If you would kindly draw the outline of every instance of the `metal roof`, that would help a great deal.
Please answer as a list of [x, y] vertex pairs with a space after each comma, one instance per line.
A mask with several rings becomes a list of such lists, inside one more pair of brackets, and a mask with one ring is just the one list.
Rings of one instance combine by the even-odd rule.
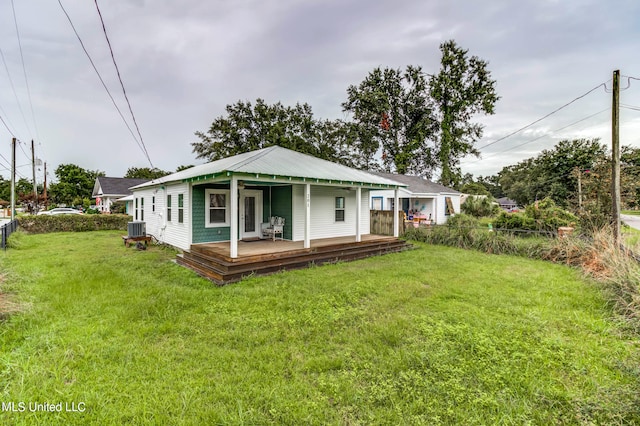
[[266, 181], [277, 178], [293, 178], [303, 180], [309, 179], [314, 180], [318, 183], [333, 183], [344, 182], [344, 184], [363, 185], [378, 185], [385, 188], [394, 187], [402, 187], [407, 185], [388, 178], [352, 168], [278, 146], [265, 148], [237, 155], [194, 167], [139, 185], [133, 188], [141, 188], [173, 182], [186, 182], [209, 179], [225, 174], [229, 175], [236, 174], [254, 175], [251, 180]]
[[404, 189], [413, 194], [460, 194], [460, 192], [442, 185], [423, 178], [419, 176], [415, 176], [378, 172], [371, 172], [379, 176], [405, 184], [408, 187]]

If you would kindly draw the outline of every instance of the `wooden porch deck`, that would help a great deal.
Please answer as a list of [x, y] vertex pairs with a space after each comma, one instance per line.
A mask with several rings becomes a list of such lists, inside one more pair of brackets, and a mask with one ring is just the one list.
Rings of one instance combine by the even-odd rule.
[[178, 256], [177, 263], [192, 269], [202, 276], [218, 284], [224, 284], [237, 281], [248, 275], [268, 274], [284, 270], [304, 268], [312, 264], [319, 264], [360, 259], [366, 257], [405, 250], [411, 247], [408, 243], [393, 237], [374, 235], [363, 235], [360, 242], [356, 242], [354, 236], [311, 240], [311, 248], [304, 248], [302, 241], [295, 242], [278, 240], [238, 241], [238, 258], [231, 258], [229, 242], [193, 244], [191, 249]]

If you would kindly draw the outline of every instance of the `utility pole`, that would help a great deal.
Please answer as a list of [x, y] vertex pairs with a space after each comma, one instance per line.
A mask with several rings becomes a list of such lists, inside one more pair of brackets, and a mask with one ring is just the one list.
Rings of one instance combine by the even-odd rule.
[[582, 172], [580, 168], [576, 167], [577, 178], [578, 188], [578, 199], [579, 209], [581, 212], [583, 203], [582, 194], [582, 187], [581, 178]]
[[15, 136], [12, 140], [12, 144], [11, 179], [11, 220], [13, 221], [15, 218], [15, 186], [16, 164], [16, 140]]
[[48, 206], [47, 193], [47, 165], [45, 161], [44, 166], [44, 194], [43, 192], [44, 198], [44, 202], [45, 210]]
[[620, 232], [621, 225], [620, 212], [621, 197], [620, 182], [620, 152], [619, 129], [619, 87], [620, 71], [616, 69], [613, 73], [612, 108], [612, 197], [612, 211], [613, 235], [615, 244], [618, 245], [621, 237]]
[[32, 160], [32, 170], [33, 180], [34, 202], [33, 206], [34, 210], [34, 214], [37, 213], [38, 207], [38, 198], [37, 187], [36, 178], [35, 157], [34, 142], [32, 138], [31, 142]]

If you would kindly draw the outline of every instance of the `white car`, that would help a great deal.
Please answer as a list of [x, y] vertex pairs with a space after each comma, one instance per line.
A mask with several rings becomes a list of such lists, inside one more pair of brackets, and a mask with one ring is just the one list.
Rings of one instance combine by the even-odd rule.
[[42, 211], [37, 214], [40, 215], [52, 215], [71, 214], [84, 214], [78, 210], [71, 208], [55, 208], [47, 211]]

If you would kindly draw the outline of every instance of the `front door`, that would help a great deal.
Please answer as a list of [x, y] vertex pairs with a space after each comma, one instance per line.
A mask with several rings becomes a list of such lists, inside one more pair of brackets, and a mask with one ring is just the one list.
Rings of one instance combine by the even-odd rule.
[[240, 231], [240, 239], [260, 238], [261, 234], [262, 211], [262, 191], [252, 190], [241, 190], [240, 193], [239, 207]]

